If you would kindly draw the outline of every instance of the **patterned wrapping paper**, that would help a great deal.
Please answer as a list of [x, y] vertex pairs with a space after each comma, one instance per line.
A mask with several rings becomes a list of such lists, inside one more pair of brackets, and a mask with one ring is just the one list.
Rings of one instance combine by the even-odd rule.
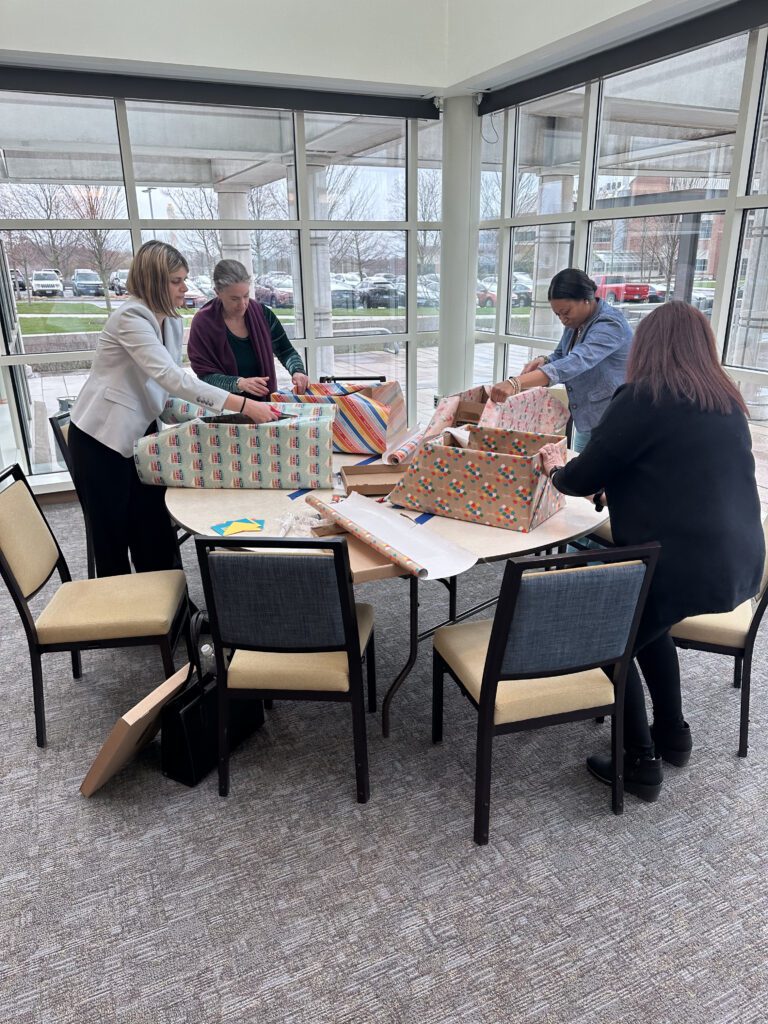
[[134, 459], [140, 480], [146, 484], [193, 488], [278, 489], [331, 489], [333, 485], [332, 456], [332, 427], [335, 408], [326, 406], [308, 406], [299, 410], [292, 406], [286, 406], [291, 418], [258, 425], [238, 414], [199, 418], [142, 438], [134, 445]]
[[292, 392], [280, 392], [272, 395], [272, 401], [336, 406], [337, 414], [333, 429], [335, 450], [346, 453], [381, 454], [404, 438], [406, 433], [407, 417], [404, 399], [398, 382], [391, 381], [372, 386], [336, 383], [310, 384], [305, 395], [297, 395]]
[[168, 425], [175, 425], [210, 415], [210, 408], [176, 398], [169, 398], [159, 418], [162, 422]]
[[479, 421], [479, 426], [545, 434], [564, 434], [569, 414], [564, 404], [550, 394], [546, 388], [538, 387], [511, 396], [503, 403], [498, 403], [488, 400]]
[[387, 464], [396, 465], [409, 461], [426, 437], [426, 431], [422, 429], [416, 431], [412, 434], [404, 439], [397, 447], [388, 449], [382, 456], [382, 461]]
[[465, 449], [438, 442], [426, 442], [409, 465], [401, 481], [389, 495], [391, 504], [438, 515], [528, 533], [565, 506], [565, 500], [544, 474], [538, 453], [545, 444], [554, 443], [561, 447], [565, 457], [566, 441], [562, 436], [471, 426], [469, 430], [471, 447]]

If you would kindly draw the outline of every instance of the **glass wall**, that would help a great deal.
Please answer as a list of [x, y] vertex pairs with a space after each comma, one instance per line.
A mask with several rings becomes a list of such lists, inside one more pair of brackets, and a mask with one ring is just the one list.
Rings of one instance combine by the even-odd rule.
[[[127, 273], [136, 246], [157, 237], [181, 249], [191, 266], [184, 309], [178, 311], [188, 328], [194, 313], [213, 296], [213, 267], [222, 258], [236, 258], [253, 273], [253, 295], [273, 308], [315, 379], [322, 374], [386, 375], [401, 382], [414, 421], [421, 381], [408, 378], [408, 366], [422, 373], [421, 361], [406, 358], [418, 330], [431, 345], [438, 329], [441, 246], [442, 123], [398, 118], [101, 98], [63, 97], [0, 91], [0, 242], [10, 274], [10, 311], [2, 318], [4, 353], [0, 353], [0, 391], [9, 399], [10, 425], [0, 424], [2, 462], [18, 460], [40, 474], [62, 468], [46, 422], [50, 414], [70, 407], [86, 377], [98, 336], [110, 312], [124, 299]], [[424, 368], [426, 389], [433, 387], [437, 359]], [[289, 375], [277, 366], [279, 384], [290, 386]]]

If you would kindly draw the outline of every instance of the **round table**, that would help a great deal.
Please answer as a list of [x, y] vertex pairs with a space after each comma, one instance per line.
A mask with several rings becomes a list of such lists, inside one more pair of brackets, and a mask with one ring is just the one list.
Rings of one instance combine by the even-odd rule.
[[[525, 533], [434, 516], [419, 527], [462, 546], [474, 554], [480, 562], [488, 562], [560, 547], [591, 533], [608, 519], [607, 511], [596, 512], [592, 504], [583, 498], [566, 497], [566, 506], [530, 533]], [[326, 490], [303, 491], [170, 488], [166, 492], [166, 505], [173, 520], [190, 533], [211, 536], [217, 534], [212, 528], [214, 524], [247, 516], [265, 520], [263, 535], [279, 535], [286, 526], [286, 517], [304, 507], [306, 494], [311, 493], [327, 501], [337, 492]], [[357, 538], [347, 535], [353, 582], [358, 583], [403, 576], [403, 570]], [[418, 578], [410, 576], [410, 643], [408, 660], [391, 685], [383, 703], [383, 730], [385, 737], [389, 731], [389, 709], [392, 698], [416, 661], [419, 641], [432, 635], [439, 626], [420, 634], [418, 628]], [[447, 582], [450, 597], [449, 616], [445, 623], [456, 621], [456, 576]], [[354, 465], [366, 460], [357, 455], [334, 455], [334, 472], [338, 473], [342, 465]], [[462, 619], [496, 602], [492, 600], [461, 614]], [[242, 534], [243, 541], [247, 543], [247, 534]]]

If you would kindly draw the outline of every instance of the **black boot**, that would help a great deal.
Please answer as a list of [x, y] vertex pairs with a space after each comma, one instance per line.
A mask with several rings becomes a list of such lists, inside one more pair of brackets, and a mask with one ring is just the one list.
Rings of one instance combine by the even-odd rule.
[[[632, 794], [647, 802], [654, 802], [659, 796], [663, 779], [661, 758], [652, 756], [653, 752], [652, 747], [650, 752], [625, 750], [624, 767], [624, 790]], [[613, 777], [613, 764], [610, 756], [593, 755], [587, 758], [587, 767], [591, 774], [603, 783], [611, 785]]]
[[654, 741], [655, 749], [664, 760], [677, 767], [682, 767], [686, 765], [690, 758], [692, 747], [692, 739], [689, 724], [683, 721], [682, 725], [671, 730], [663, 730], [655, 723], [650, 726], [651, 735]]

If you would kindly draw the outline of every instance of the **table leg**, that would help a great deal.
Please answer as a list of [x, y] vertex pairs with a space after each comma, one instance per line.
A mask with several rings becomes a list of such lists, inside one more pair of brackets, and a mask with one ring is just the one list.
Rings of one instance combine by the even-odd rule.
[[419, 641], [418, 624], [418, 577], [412, 575], [409, 579], [409, 603], [410, 607], [409, 616], [409, 652], [407, 661], [390, 686], [387, 692], [382, 705], [382, 733], [386, 739], [389, 735], [389, 727], [390, 723], [389, 712], [392, 699], [413, 667], [417, 658]]

